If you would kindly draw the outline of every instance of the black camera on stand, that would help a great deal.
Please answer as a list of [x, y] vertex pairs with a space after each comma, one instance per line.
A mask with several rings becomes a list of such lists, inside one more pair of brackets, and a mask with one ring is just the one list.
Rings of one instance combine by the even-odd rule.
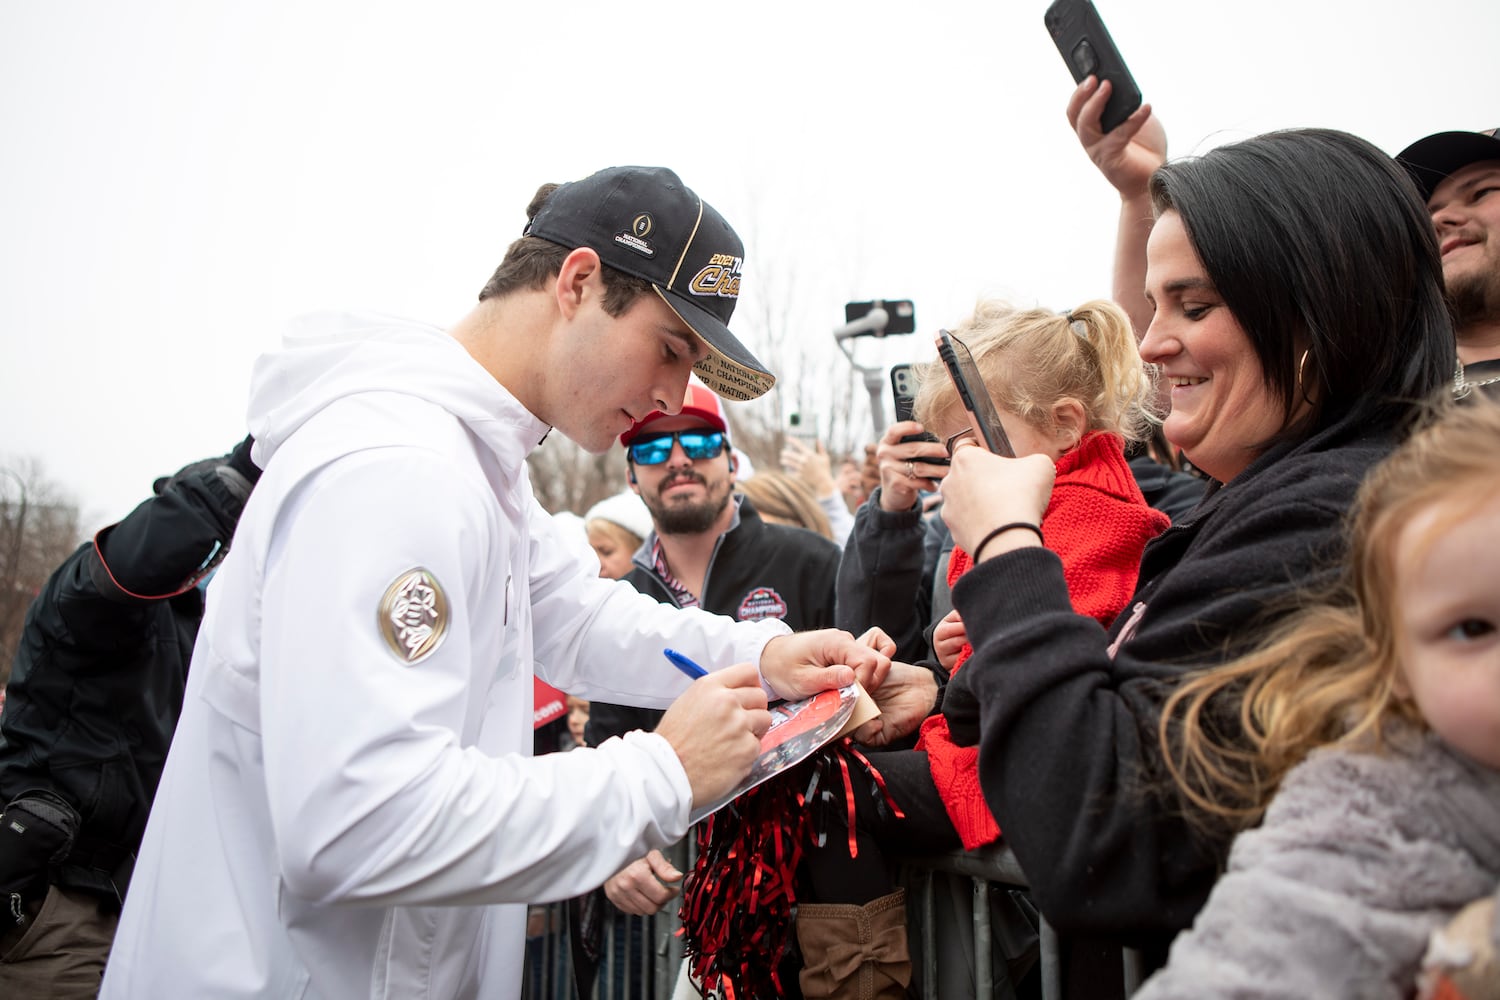
[[852, 366], [861, 373], [865, 387], [870, 397], [870, 409], [876, 437], [880, 436], [886, 427], [882, 401], [885, 379], [884, 367], [862, 365], [854, 357], [849, 342], [855, 338], [866, 336], [878, 338], [899, 334], [915, 333], [915, 310], [911, 300], [875, 300], [850, 302], [845, 305], [846, 322], [833, 331], [833, 337]]

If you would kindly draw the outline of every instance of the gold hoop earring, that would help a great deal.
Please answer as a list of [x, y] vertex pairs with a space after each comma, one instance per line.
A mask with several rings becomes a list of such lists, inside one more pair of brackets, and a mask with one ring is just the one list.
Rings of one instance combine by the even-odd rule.
[[1300, 359], [1296, 378], [1298, 390], [1304, 401], [1310, 404], [1312, 403], [1307, 391], [1307, 387], [1304, 381], [1305, 366], [1311, 349], [1305, 349]]

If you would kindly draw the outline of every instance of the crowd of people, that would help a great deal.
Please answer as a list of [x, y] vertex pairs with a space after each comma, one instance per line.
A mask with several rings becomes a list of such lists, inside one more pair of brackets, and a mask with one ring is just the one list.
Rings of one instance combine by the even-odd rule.
[[[1136, 948], [1152, 973], [1139, 996], [1500, 997], [1500, 597], [1490, 567], [1500, 536], [1500, 139], [1492, 132], [1438, 132], [1395, 155], [1330, 128], [1275, 131], [1174, 161], [1149, 104], [1107, 133], [1099, 125], [1110, 87], [1086, 79], [1066, 109], [1083, 148], [1121, 197], [1113, 297], [1054, 310], [985, 299], [950, 328], [971, 350], [1015, 455], [984, 448], [942, 363], [918, 364], [916, 408], [857, 456], [789, 438], [778, 470], [749, 471], [733, 444], [732, 404], [773, 390], [775, 374], [729, 332], [745, 251], [731, 225], [666, 168], [616, 167], [536, 192], [519, 239], [451, 331], [378, 315], [303, 317], [256, 367], [246, 438], [226, 455], [189, 464], [58, 568], [31, 608], [0, 721], [0, 990], [7, 997], [520, 996], [528, 905], [569, 899], [575, 978], [589, 990], [601, 942], [694, 892], [743, 908], [777, 895], [764, 923], [682, 970], [686, 994], [901, 998], [913, 986], [902, 856], [1003, 845], [1028, 878], [1012, 939], [1034, 948], [1037, 911], [1060, 933], [1066, 996], [1120, 996], [1119, 949]], [[801, 839], [746, 884], [724, 887], [722, 870], [679, 871], [663, 851], [686, 837], [693, 809], [732, 791], [755, 759], [775, 704], [859, 681], [882, 712], [822, 752], [844, 774], [846, 806], [812, 826], [778, 813], [771, 836]], [[555, 430], [594, 453], [623, 449], [627, 481], [568, 525], [533, 498], [524, 458]], [[1016, 995], [1038, 989], [1020, 961]]]

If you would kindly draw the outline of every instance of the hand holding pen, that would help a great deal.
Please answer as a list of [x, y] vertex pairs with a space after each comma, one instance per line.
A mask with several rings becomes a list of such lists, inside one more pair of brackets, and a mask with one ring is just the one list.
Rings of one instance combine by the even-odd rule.
[[688, 778], [694, 805], [715, 801], [733, 789], [749, 770], [760, 750], [760, 739], [772, 722], [757, 668], [752, 664], [739, 664], [709, 673], [689, 658], [667, 650], [667, 659], [679, 670], [696, 679], [671, 706], [655, 729], [673, 748]]

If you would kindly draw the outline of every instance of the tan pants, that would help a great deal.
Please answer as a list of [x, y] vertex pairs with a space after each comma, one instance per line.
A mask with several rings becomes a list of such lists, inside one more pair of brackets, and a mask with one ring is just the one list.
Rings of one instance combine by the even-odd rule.
[[94, 893], [52, 886], [35, 917], [23, 928], [17, 928], [0, 935], [0, 996], [12, 1000], [70, 1000], [97, 997], [104, 969], [119, 916]]

